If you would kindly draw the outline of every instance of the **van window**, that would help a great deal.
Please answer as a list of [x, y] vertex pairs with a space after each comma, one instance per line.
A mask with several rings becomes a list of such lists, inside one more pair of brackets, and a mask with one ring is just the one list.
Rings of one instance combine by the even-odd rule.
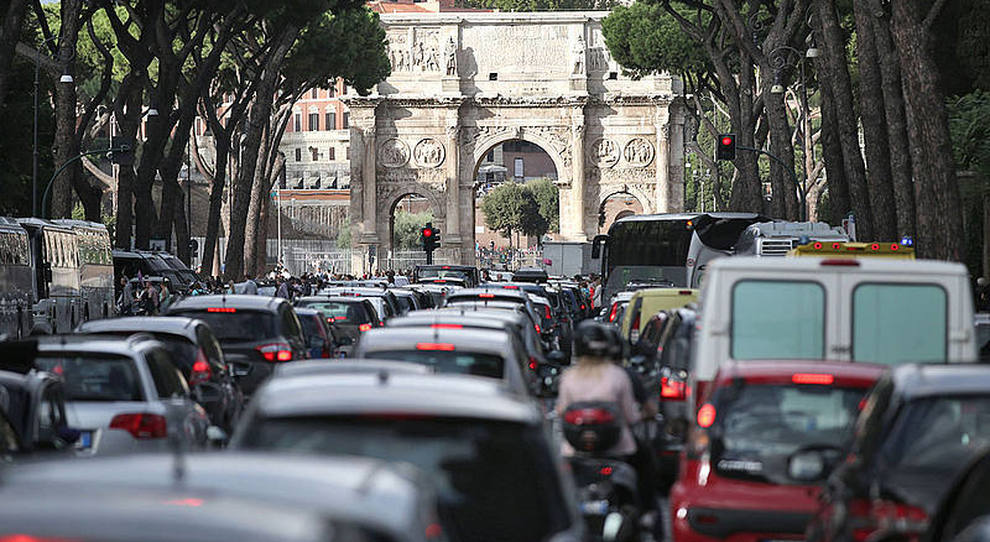
[[854, 360], [887, 364], [914, 362], [941, 362], [947, 359], [947, 299], [945, 291], [939, 285], [929, 284], [861, 284], [853, 292], [853, 330], [852, 353]]
[[765, 359], [824, 359], [825, 306], [825, 290], [819, 283], [804, 281], [742, 280], [733, 286], [732, 309], [731, 357], [738, 360]]

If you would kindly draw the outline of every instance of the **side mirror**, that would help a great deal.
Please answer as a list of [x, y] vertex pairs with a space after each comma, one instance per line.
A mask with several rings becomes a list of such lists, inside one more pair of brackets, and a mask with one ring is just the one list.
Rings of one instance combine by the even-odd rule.
[[591, 251], [591, 259], [600, 259], [602, 254], [602, 246], [607, 240], [609, 236], [602, 234], [594, 237], [592, 242]]

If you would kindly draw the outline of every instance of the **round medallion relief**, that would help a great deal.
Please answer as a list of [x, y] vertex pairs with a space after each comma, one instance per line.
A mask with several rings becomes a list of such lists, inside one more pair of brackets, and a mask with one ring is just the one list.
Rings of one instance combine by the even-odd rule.
[[443, 163], [445, 156], [445, 150], [443, 145], [435, 139], [430, 138], [426, 138], [419, 141], [414, 148], [414, 157], [417, 164], [422, 167], [434, 168], [439, 166]]
[[644, 167], [648, 165], [652, 162], [654, 153], [653, 145], [645, 139], [641, 138], [634, 138], [627, 143], [624, 150], [624, 158], [631, 166], [640, 167]]
[[383, 166], [394, 168], [404, 166], [409, 161], [409, 150], [407, 145], [402, 141], [396, 138], [392, 138], [385, 141], [379, 146], [378, 157]]

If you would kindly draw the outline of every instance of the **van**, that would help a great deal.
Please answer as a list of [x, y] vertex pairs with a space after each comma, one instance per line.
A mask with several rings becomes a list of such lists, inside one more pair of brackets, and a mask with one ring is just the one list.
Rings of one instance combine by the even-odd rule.
[[621, 332], [623, 339], [634, 345], [638, 340], [643, 327], [652, 316], [661, 311], [679, 308], [696, 301], [698, 296], [698, 290], [681, 288], [653, 288], [635, 291], [628, 304], [621, 322]]
[[701, 321], [696, 332], [690, 379], [690, 404], [697, 404], [720, 367], [728, 362], [754, 360], [822, 360], [868, 362], [889, 365], [914, 362], [933, 363], [977, 361], [973, 320], [973, 303], [966, 269], [962, 264], [924, 260], [797, 258], [780, 259], [736, 257], [713, 261], [700, 300]]

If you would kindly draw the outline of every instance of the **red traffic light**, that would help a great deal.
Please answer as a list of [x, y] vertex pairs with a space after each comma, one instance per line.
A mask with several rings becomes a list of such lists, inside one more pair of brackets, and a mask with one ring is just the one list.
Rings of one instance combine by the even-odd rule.
[[425, 237], [431, 237], [433, 234], [433, 230], [429, 228], [424, 228], [422, 231], [422, 235]]
[[733, 144], [733, 138], [729, 136], [723, 136], [721, 139], [721, 144], [724, 146], [728, 146]]

